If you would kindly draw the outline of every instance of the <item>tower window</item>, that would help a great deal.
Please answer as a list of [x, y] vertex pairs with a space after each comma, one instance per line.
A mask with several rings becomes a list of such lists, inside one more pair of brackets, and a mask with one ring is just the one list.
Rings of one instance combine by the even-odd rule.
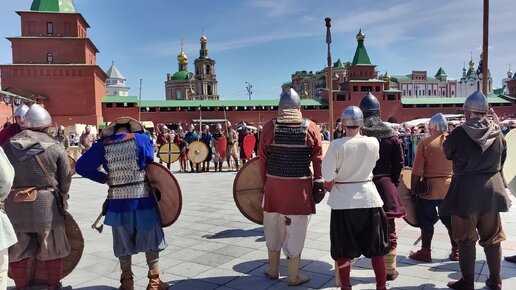
[[213, 95], [212, 88], [212, 86], [211, 85], [207, 85], [207, 95]]
[[53, 54], [50, 52], [48, 52], [47, 55], [47, 63], [53, 63]]
[[211, 74], [211, 66], [210, 65], [206, 65], [206, 74]]
[[52, 35], [53, 33], [53, 22], [47, 22], [47, 33], [48, 35]]

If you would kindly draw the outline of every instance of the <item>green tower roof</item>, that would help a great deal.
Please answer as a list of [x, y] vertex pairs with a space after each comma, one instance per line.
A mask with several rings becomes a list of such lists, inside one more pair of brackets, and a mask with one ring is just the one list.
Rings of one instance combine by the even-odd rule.
[[446, 77], [447, 75], [443, 69], [442, 68], [441, 66], [435, 76], [436, 78], [441, 77]]
[[364, 44], [365, 35], [363, 34], [361, 30], [360, 30], [356, 37], [357, 39], [357, 46], [353, 60], [352, 65], [371, 65], [371, 61], [370, 60]]
[[340, 57], [337, 61], [337, 62], [334, 63], [333, 67], [336, 68], [344, 68], [344, 66], [340, 59]]
[[68, 13], [77, 13], [73, 0], [33, 0], [30, 10], [37, 12], [47, 12]]

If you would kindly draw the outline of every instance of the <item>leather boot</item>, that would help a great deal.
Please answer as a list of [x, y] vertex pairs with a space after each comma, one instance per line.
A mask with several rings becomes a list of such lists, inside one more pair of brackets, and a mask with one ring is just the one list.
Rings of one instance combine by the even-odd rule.
[[147, 290], [165, 290], [169, 289], [170, 285], [160, 280], [159, 277], [160, 271], [158, 270], [150, 270], [148, 273], [149, 283], [147, 287]]
[[9, 263], [9, 273], [11, 277], [14, 281], [16, 286], [16, 290], [24, 290], [28, 289], [28, 259], [24, 259], [24, 260]]
[[425, 262], [432, 262], [431, 251], [431, 249], [429, 248], [422, 248], [416, 252], [411, 253], [409, 256], [409, 258], [415, 260]]
[[219, 171], [218, 170], [218, 164], [216, 161], [214, 165], [215, 169], [215, 172]]
[[222, 172], [222, 168], [223, 162], [219, 162], [219, 170], [217, 171]]
[[450, 261], [459, 261], [459, 251], [458, 246], [452, 246], [451, 253], [450, 252], [449, 257]]
[[210, 170], [210, 164], [208, 161], [206, 168], [206, 172], [209, 172]]
[[286, 280], [287, 280], [288, 286], [295, 286], [303, 284], [309, 281], [310, 277], [303, 275], [302, 276], [299, 272], [301, 259], [300, 260], [300, 256], [297, 257], [288, 259], [288, 276]]
[[279, 271], [280, 255], [280, 251], [270, 251], [269, 249], [268, 253], [269, 267], [265, 272], [265, 276], [270, 279], [275, 280], [279, 278]]
[[384, 254], [384, 259], [386, 266], [386, 277], [387, 281], [391, 281], [395, 280], [398, 276], [399, 274], [397, 270], [396, 269], [396, 264], [397, 248], [392, 248], [385, 256]]
[[448, 282], [448, 287], [453, 289], [460, 290], [474, 290], [474, 270], [476, 255], [475, 242], [464, 242], [459, 244], [459, 256], [460, 254], [459, 265], [461, 270], [462, 276], [460, 280], [453, 282]]
[[61, 280], [62, 274], [62, 268], [63, 260], [61, 259], [56, 259], [52, 260], [46, 261], [45, 262], [47, 273], [47, 285], [49, 290], [57, 289], [61, 289], [60, 278]]
[[134, 290], [133, 272], [122, 272], [120, 280], [121, 284], [121, 285], [119, 288], [119, 290]]
[[488, 246], [484, 247], [484, 251], [486, 256], [486, 261], [489, 269], [490, 275], [486, 281], [486, 285], [492, 290], [502, 290], [502, 281], [500, 273], [501, 271], [501, 249], [500, 244], [495, 244]]

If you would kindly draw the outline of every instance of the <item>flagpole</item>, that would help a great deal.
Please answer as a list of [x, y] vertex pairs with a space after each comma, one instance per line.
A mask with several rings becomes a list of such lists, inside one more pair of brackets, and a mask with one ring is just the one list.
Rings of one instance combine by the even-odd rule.
[[488, 83], [489, 83], [488, 57], [488, 52], [489, 46], [488, 48], [489, 34], [489, 0], [484, 0], [483, 11], [483, 37], [482, 60], [482, 72], [483, 76], [482, 83], [482, 90], [485, 96], [487, 97], [489, 93]]
[[333, 108], [333, 98], [332, 65], [332, 60], [330, 47], [331, 41], [331, 33], [330, 29], [331, 25], [331, 18], [325, 18], [326, 25], [327, 31], [326, 37], [327, 49], [327, 64], [328, 68], [327, 81], [328, 95], [329, 117], [329, 122], [328, 126], [330, 133], [330, 140], [334, 139], [333, 138], [334, 123]]

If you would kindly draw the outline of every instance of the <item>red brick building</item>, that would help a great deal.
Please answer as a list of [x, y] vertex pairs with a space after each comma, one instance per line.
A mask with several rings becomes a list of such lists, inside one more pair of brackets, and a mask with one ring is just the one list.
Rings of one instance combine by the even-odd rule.
[[21, 36], [7, 38], [12, 43], [12, 64], [0, 65], [0, 69], [2, 77], [2, 89], [29, 98], [36, 99], [44, 104], [53, 117], [54, 121], [57, 125], [69, 125], [77, 123], [96, 124], [103, 121], [102, 114], [101, 102], [105, 94], [105, 86], [106, 74], [96, 63], [96, 55], [99, 51], [87, 36], [87, 30], [90, 26], [82, 16], [76, 11], [72, 0], [54, 0], [48, 1], [34, 0], [31, 7], [30, 11], [17, 11], [21, 19]]

